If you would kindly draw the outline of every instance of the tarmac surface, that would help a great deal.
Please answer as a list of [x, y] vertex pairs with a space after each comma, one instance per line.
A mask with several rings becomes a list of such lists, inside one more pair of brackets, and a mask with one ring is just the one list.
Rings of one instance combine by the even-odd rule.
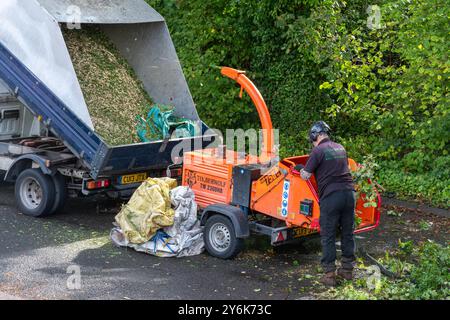
[[[306, 296], [299, 291], [298, 280], [293, 281], [290, 275], [294, 266], [293, 261], [300, 258], [283, 253], [274, 257], [267, 257], [264, 249], [258, 250], [256, 257], [252, 258], [252, 244], [247, 252], [234, 261], [223, 261], [204, 254], [194, 257], [177, 259], [156, 257], [113, 246], [108, 238], [117, 209], [114, 205], [111, 211], [107, 209], [109, 202], [97, 203], [98, 199], [78, 199], [70, 200], [64, 213], [44, 219], [31, 218], [20, 214], [15, 207], [13, 186], [0, 185], [0, 299], [14, 298], [37, 299], [228, 299], [298, 299]], [[309, 262], [317, 263], [318, 253], [304, 255]], [[81, 281], [76, 277], [79, 273]]]
[[[9, 185], [0, 185], [0, 299], [126, 299], [203, 299], [229, 300], [314, 299], [314, 293], [322, 290], [316, 285], [319, 274], [320, 245], [317, 239], [305, 240], [298, 244], [275, 249], [271, 248], [266, 238], [256, 237], [246, 242], [246, 250], [235, 260], [225, 261], [214, 258], [205, 253], [195, 257], [177, 259], [156, 257], [113, 246], [108, 237], [114, 218], [120, 207], [103, 199], [70, 199], [63, 213], [44, 219], [31, 218], [20, 214], [15, 207], [13, 187]], [[382, 225], [375, 231], [358, 236], [358, 242], [375, 256], [382, 256], [386, 250], [397, 245], [398, 239], [412, 237], [416, 240], [434, 238], [448, 243], [449, 219], [429, 213], [409, 211], [401, 218], [405, 223], [397, 223], [400, 218], [383, 216]], [[418, 222], [423, 220], [434, 221], [433, 228], [427, 234], [415, 233]]]

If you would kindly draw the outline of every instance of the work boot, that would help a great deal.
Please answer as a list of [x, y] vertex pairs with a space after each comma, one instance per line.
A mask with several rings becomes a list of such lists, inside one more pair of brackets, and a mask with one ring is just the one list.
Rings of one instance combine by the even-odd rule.
[[354, 270], [350, 269], [339, 268], [337, 272], [337, 274], [339, 277], [349, 281], [353, 280], [354, 276], [353, 271]]
[[326, 286], [328, 286], [333, 287], [337, 285], [336, 274], [335, 272], [328, 272], [321, 278], [320, 282]]

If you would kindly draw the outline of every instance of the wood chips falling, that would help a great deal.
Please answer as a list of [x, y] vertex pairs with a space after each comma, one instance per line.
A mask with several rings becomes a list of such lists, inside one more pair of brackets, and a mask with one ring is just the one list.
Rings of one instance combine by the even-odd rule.
[[71, 56], [76, 73], [96, 131], [109, 145], [115, 146], [140, 142], [136, 132], [137, 116], [145, 115], [147, 105], [151, 105], [151, 101], [142, 84], [137, 78], [134, 72], [105, 34], [95, 27], [83, 27], [83, 30], [63, 30], [68, 49]]

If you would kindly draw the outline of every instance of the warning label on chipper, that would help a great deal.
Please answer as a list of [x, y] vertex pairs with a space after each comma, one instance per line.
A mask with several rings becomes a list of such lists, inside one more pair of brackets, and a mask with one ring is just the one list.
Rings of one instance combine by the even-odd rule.
[[196, 172], [188, 171], [186, 176], [185, 183], [191, 188], [195, 187], [206, 191], [223, 194], [227, 184], [226, 181], [215, 178], [200, 174]]

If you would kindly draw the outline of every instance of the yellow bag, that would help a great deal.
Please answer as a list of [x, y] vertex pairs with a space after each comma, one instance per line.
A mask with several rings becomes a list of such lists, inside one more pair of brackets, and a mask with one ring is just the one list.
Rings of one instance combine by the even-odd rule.
[[124, 205], [120, 213], [116, 216], [115, 220], [123, 231], [127, 240], [131, 243], [136, 244], [141, 244], [146, 242], [153, 238], [157, 231], [162, 228], [168, 227], [173, 225], [175, 212], [171, 207], [170, 196], [170, 190], [177, 188], [177, 183], [175, 179], [163, 178], [154, 179], [150, 178], [143, 183], [136, 191], [128, 203]]

